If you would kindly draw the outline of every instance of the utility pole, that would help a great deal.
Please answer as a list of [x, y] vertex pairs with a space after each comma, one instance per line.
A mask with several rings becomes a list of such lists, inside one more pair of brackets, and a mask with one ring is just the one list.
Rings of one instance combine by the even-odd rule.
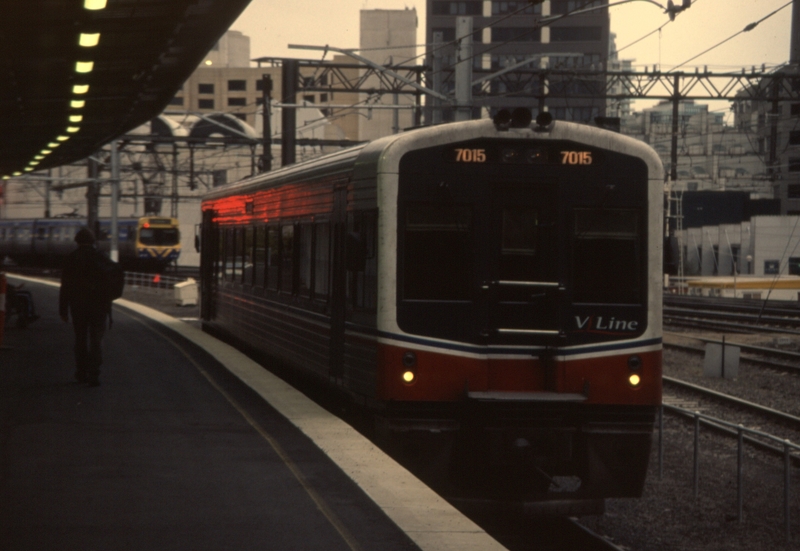
[[[45, 194], [45, 207], [44, 218], [51, 218], [51, 195], [52, 180], [47, 179], [46, 183]], [[48, 177], [52, 177], [52, 169], [48, 169]]]
[[260, 172], [268, 172], [272, 170], [272, 157], [271, 148], [272, 144], [271, 137], [271, 120], [270, 116], [271, 102], [271, 94], [273, 85], [272, 80], [270, 75], [264, 74], [262, 77], [262, 100], [263, 144], [262, 156], [259, 164]]
[[179, 157], [177, 143], [173, 143], [172, 191], [171, 208], [171, 217], [176, 218], [178, 217], [178, 202], [179, 196], [178, 187]]
[[767, 118], [769, 125], [769, 145], [767, 167], [767, 173], [772, 184], [774, 192], [776, 189], [779, 169], [778, 156], [778, 126], [780, 114], [780, 108], [779, 101], [780, 97], [781, 79], [779, 75], [776, 75], [771, 82], [771, 108]]
[[[296, 163], [296, 109], [293, 107], [287, 107], [283, 106], [282, 111], [281, 124], [282, 162], [281, 166], [286, 166]], [[282, 65], [282, 104], [295, 104], [297, 95], [297, 87], [299, 75], [299, 64], [297, 59], [284, 59]]]
[[118, 225], [118, 209], [120, 176], [120, 164], [119, 145], [118, 140], [114, 139], [110, 144], [111, 160], [111, 232], [110, 259], [116, 262], [119, 260]]
[[[441, 51], [443, 40], [443, 33], [439, 31], [433, 33], [433, 49], [431, 57], [432, 67], [432, 87], [435, 92], [442, 93], [442, 56]], [[434, 96], [429, 96], [427, 100], [432, 105], [430, 119], [434, 125], [442, 123], [442, 100]]]
[[455, 94], [456, 106], [455, 121], [469, 121], [472, 117], [472, 56], [473, 50], [472, 43], [473, 21], [472, 17], [456, 17], [456, 34], [458, 45], [455, 69]]
[[88, 156], [87, 175], [89, 181], [87, 185], [86, 197], [87, 201], [87, 226], [98, 238], [99, 223], [98, 216], [99, 185], [98, 178], [99, 168], [96, 160], [92, 156]]

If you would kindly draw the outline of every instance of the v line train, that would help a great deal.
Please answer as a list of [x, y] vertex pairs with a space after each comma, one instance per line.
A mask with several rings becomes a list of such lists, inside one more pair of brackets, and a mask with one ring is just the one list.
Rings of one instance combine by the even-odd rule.
[[[86, 226], [87, 222], [85, 218], [66, 217], [62, 218], [27, 219], [0, 219], [0, 261], [6, 256], [21, 265], [59, 266], [65, 257], [75, 248], [74, 237], [80, 228]], [[161, 270], [178, 259], [181, 249], [178, 219], [166, 217], [148, 216], [136, 218], [119, 218], [118, 223], [118, 247], [119, 261], [126, 269], [147, 270]], [[95, 232], [99, 249], [108, 253], [111, 247], [111, 219], [100, 219]]]
[[661, 326], [663, 170], [659, 158], [647, 145], [613, 132], [527, 114], [502, 112], [493, 120], [470, 121], [417, 129], [235, 183], [211, 192], [203, 200], [201, 275], [203, 327], [281, 361], [287, 370], [314, 379], [331, 392], [345, 393], [370, 413], [378, 442], [385, 448], [416, 457], [424, 479], [453, 497], [581, 504], [608, 497], [640, 496], [645, 479], [657, 406], [661, 403], [662, 330]]

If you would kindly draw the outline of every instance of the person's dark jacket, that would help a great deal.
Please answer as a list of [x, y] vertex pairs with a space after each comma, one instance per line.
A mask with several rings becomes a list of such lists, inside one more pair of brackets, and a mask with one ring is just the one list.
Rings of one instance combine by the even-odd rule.
[[97, 261], [97, 257], [104, 254], [99, 251], [91, 244], [80, 244], [65, 260], [62, 273], [59, 300], [59, 315], [65, 320], [70, 311], [90, 314], [92, 318], [98, 319], [109, 314], [111, 309], [111, 303], [102, 297], [99, 291], [99, 284], [100, 274]]

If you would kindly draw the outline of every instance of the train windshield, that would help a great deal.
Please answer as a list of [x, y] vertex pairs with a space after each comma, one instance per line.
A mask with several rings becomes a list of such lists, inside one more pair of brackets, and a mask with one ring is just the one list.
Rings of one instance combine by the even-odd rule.
[[177, 245], [180, 240], [179, 230], [176, 228], [140, 228], [139, 239], [143, 245], [156, 246], [168, 246]]
[[575, 210], [574, 230], [575, 238], [575, 259], [573, 278], [574, 284], [575, 302], [584, 303], [629, 304], [640, 304], [643, 299], [643, 292], [640, 266], [642, 261], [640, 212], [633, 209], [591, 209], [585, 208]]
[[[546, 144], [548, 155], [529, 163], [530, 155], [504, 155], [512, 145], [519, 151], [540, 151], [527, 142], [502, 141], [502, 148], [490, 140], [457, 145], [456, 152], [472, 151], [475, 156], [467, 160], [452, 156], [453, 147], [422, 149], [405, 154], [401, 161], [398, 193], [397, 324], [406, 333], [485, 344], [578, 344], [630, 337], [646, 328], [647, 284], [647, 169], [642, 161], [610, 152], [584, 150], [571, 143]], [[625, 321], [624, 330], [588, 331], [589, 319], [605, 324], [611, 318]], [[569, 152], [584, 152], [586, 163], [571, 164]]]
[[474, 244], [472, 234], [472, 210], [471, 206], [426, 204], [409, 204], [406, 216], [405, 274], [403, 290], [405, 300], [470, 300], [472, 296], [472, 269], [474, 262]]

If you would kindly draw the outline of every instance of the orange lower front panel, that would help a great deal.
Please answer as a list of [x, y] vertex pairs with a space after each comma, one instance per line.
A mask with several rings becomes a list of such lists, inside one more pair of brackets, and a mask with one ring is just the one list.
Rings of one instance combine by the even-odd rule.
[[[586, 396], [586, 403], [648, 405], [660, 404], [661, 399], [661, 350], [638, 351], [634, 348], [611, 355], [590, 356], [586, 354], [572, 360], [569, 356], [543, 357], [492, 357], [452, 354], [442, 351], [421, 350], [400, 345], [381, 343], [378, 348], [378, 398], [385, 400], [414, 401], [458, 401], [468, 392], [494, 391], [519, 392], [548, 392], [582, 394]], [[636, 388], [630, 384], [629, 377], [634, 372], [639, 375], [641, 382]], [[638, 356], [641, 365], [634, 371], [628, 362], [632, 356]], [[409, 371], [414, 375], [412, 383], [405, 382], [404, 374]]]

